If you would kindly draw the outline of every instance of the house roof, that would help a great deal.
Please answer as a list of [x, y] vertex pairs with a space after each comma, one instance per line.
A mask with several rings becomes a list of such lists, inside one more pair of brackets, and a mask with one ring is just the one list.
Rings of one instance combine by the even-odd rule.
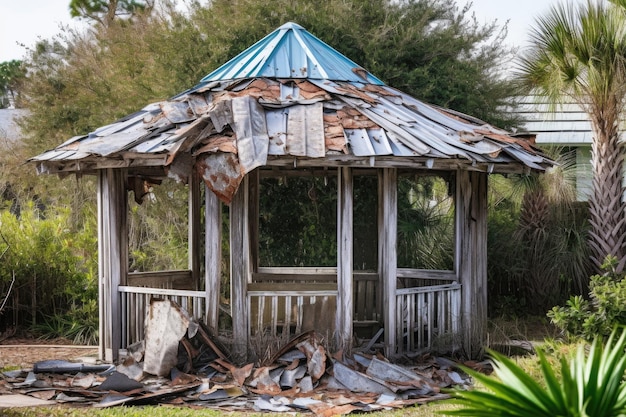
[[572, 101], [553, 106], [547, 98], [535, 95], [520, 97], [519, 104], [514, 111], [522, 121], [522, 129], [536, 135], [536, 143], [541, 144], [552, 144], [573, 146], [580, 145], [591, 145], [593, 134], [590, 120], [588, 115], [580, 105]]
[[424, 103], [398, 90], [391, 88], [296, 24], [289, 22], [202, 79], [198, 85], [168, 100], [148, 105], [138, 112], [88, 134], [74, 137], [54, 149], [32, 158], [38, 165], [39, 172], [93, 172], [97, 169], [123, 167], [139, 172], [147, 167], [160, 167], [168, 170], [168, 175], [186, 179], [193, 167], [220, 198], [228, 203], [245, 174], [260, 166], [314, 166], [345, 165], [379, 167], [399, 166], [428, 169], [467, 169], [497, 172], [541, 171], [553, 164], [534, 145], [528, 136], [516, 137], [470, 116]]

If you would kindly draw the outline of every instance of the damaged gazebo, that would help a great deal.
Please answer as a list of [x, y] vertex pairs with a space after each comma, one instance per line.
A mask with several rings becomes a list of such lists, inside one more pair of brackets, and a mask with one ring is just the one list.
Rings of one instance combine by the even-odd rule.
[[[356, 326], [371, 326], [383, 343], [387, 357], [431, 347], [436, 339], [446, 340], [472, 357], [482, 348], [487, 312], [486, 234], [488, 174], [543, 171], [553, 163], [534, 147], [531, 137], [516, 137], [467, 115], [425, 104], [387, 85], [294, 23], [287, 23], [201, 80], [198, 85], [168, 100], [148, 105], [138, 112], [83, 136], [76, 137], [34, 158], [40, 173], [98, 175], [98, 199], [101, 355], [114, 361], [120, 350], [142, 337], [146, 300], [155, 297], [175, 300], [215, 333], [219, 331], [222, 217], [221, 201], [229, 205], [230, 302], [226, 311], [232, 319], [231, 340], [235, 359], [245, 357], [252, 338], [262, 335], [289, 336], [310, 329], [332, 336], [336, 349], [350, 349]], [[259, 254], [259, 201], [267, 178], [291, 178], [308, 175], [329, 179], [336, 195], [336, 261], [334, 265], [265, 265]], [[187, 184], [189, 192], [189, 269], [181, 271], [130, 273], [128, 265], [127, 218], [129, 190], [140, 200], [145, 183], [169, 176]], [[444, 177], [454, 204], [453, 266], [446, 270], [430, 270], [397, 264], [398, 179], [404, 175]], [[375, 214], [371, 223], [374, 268], [354, 263], [354, 184], [363, 176], [370, 178], [370, 195], [375, 196]]]

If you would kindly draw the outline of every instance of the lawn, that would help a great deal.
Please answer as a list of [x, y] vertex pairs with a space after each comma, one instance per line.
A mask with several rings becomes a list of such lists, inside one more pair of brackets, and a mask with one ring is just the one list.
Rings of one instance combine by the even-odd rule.
[[[158, 406], [132, 407], [118, 407], [105, 409], [83, 408], [73, 408], [61, 406], [53, 407], [19, 408], [2, 410], [3, 416], [10, 417], [60, 417], [64, 416], [75, 417], [85, 417], [90, 416], [107, 417], [213, 417], [227, 414], [233, 417], [239, 415], [247, 417], [262, 416], [267, 416], [269, 413], [242, 413], [184, 407]], [[442, 416], [438, 412], [455, 407], [444, 403], [436, 403], [382, 412], [370, 413], [366, 416], [373, 417], [415, 416], [424, 417]], [[314, 415], [308, 413], [302, 415]]]

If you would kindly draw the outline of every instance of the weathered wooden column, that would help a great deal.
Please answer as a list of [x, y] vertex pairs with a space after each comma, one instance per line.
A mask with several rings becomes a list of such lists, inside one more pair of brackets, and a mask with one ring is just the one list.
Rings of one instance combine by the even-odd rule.
[[398, 346], [396, 310], [397, 264], [397, 169], [384, 169], [379, 178], [379, 203], [378, 220], [379, 242], [379, 272], [382, 282], [383, 303], [385, 352], [386, 356], [391, 357], [395, 356]]
[[222, 231], [221, 222], [221, 204], [218, 198], [209, 188], [205, 186], [205, 280], [206, 302], [206, 324], [215, 336], [218, 332], [218, 325], [221, 284], [221, 260], [222, 256], [221, 247], [221, 235]]
[[119, 357], [119, 351], [122, 339], [122, 321], [121, 302], [118, 287], [126, 284], [128, 267], [128, 234], [127, 225], [128, 203], [126, 187], [126, 171], [122, 169], [105, 169], [98, 172], [98, 238], [100, 319], [99, 330], [100, 339], [99, 348], [100, 358], [109, 361], [116, 361]]
[[353, 328], [353, 181], [352, 172], [349, 167], [338, 168], [338, 196], [337, 245], [338, 252], [337, 267], [337, 285], [338, 289], [336, 315], [336, 338], [337, 348], [349, 353], [351, 347]]
[[193, 290], [198, 290], [200, 277], [200, 243], [201, 233], [200, 229], [201, 225], [201, 182], [192, 174], [188, 180], [188, 189], [189, 193], [188, 202], [188, 267], [190, 271], [192, 280], [194, 286]]
[[246, 175], [231, 202], [230, 209], [230, 266], [231, 288], [231, 307], [233, 327], [233, 356], [236, 362], [246, 360], [248, 347], [248, 329], [247, 286], [250, 275], [250, 261], [248, 227], [248, 178]]
[[462, 285], [461, 314], [463, 346], [468, 357], [477, 358], [482, 354], [485, 340], [487, 321], [487, 174], [479, 172], [470, 172], [458, 169], [456, 181], [456, 265], [459, 280]]

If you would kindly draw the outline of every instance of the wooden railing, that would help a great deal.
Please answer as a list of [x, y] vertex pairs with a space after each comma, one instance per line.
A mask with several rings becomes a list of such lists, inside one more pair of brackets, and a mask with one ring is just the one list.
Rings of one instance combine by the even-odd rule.
[[337, 287], [335, 283], [305, 283], [284, 285], [280, 283], [258, 283], [248, 285], [248, 295], [247, 299], [249, 315], [248, 332], [251, 336], [260, 335], [283, 336], [296, 335], [308, 330], [333, 330], [336, 309]]
[[[292, 336], [311, 329], [333, 331], [335, 323], [337, 292], [334, 271], [328, 268], [323, 270], [280, 273], [265, 271], [253, 275], [253, 282], [247, 285], [248, 335]], [[453, 272], [398, 269], [398, 284], [404, 287], [396, 289], [396, 345], [400, 353], [431, 349], [439, 342], [453, 341], [460, 330], [461, 296], [461, 285], [457, 283]], [[152, 298], [168, 299], [176, 302], [194, 318], [204, 320], [207, 314], [206, 295], [204, 291], [181, 290], [168, 288], [188, 281], [188, 271], [172, 271], [168, 273], [146, 274], [134, 274], [129, 281], [132, 285], [119, 287], [121, 307], [122, 347], [143, 339], [146, 312]], [[369, 272], [355, 272], [354, 277], [354, 325], [381, 326], [384, 307], [380, 305], [378, 274]], [[161, 284], [162, 288], [140, 287], [146, 285]]]
[[197, 290], [197, 283], [193, 282], [192, 275], [190, 270], [172, 270], [168, 271], [148, 272], [133, 272], [128, 274], [127, 279], [127, 286], [139, 287], [162, 288], [182, 290]]
[[405, 288], [396, 290], [396, 322], [397, 328], [396, 332], [398, 339], [396, 345], [400, 354], [406, 352], [415, 352], [421, 350], [431, 350], [435, 347], [442, 346], [450, 347], [456, 343], [456, 338], [460, 330], [461, 308], [461, 285], [455, 282], [447, 284]]
[[122, 346], [125, 347], [144, 338], [144, 324], [147, 310], [150, 304], [151, 299], [156, 298], [170, 300], [175, 302], [189, 313], [190, 317], [203, 321], [206, 316], [206, 293], [202, 291], [178, 290], [128, 286], [119, 286], [118, 289], [121, 299], [121, 306]]

